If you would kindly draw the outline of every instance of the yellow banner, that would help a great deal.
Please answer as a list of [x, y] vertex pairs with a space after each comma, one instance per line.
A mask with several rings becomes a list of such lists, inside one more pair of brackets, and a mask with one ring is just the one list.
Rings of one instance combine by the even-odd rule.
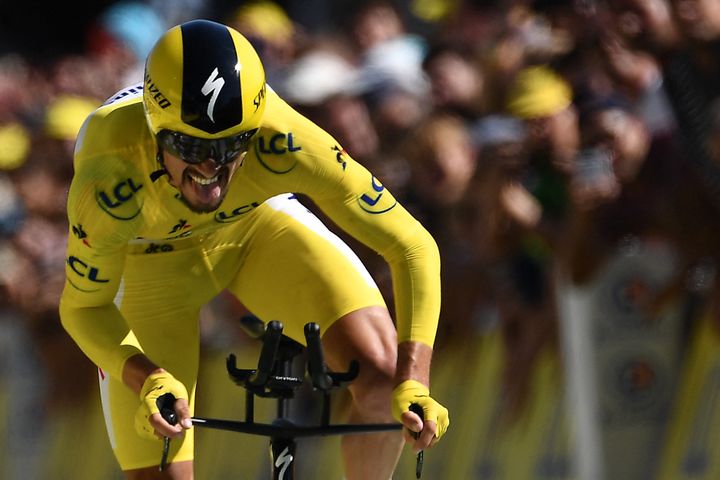
[[[444, 478], [484, 480], [503, 480], [526, 479], [564, 480], [572, 478], [570, 452], [570, 439], [565, 405], [561, 366], [557, 357], [549, 352], [540, 356], [534, 369], [526, 408], [520, 418], [510, 423], [503, 417], [502, 376], [504, 368], [505, 351], [500, 332], [496, 331], [486, 336], [478, 336], [460, 344], [453, 345], [452, 351], [435, 353], [432, 394], [447, 406], [451, 415], [451, 425], [445, 437], [433, 448], [426, 452], [423, 478], [434, 479]], [[402, 459], [397, 478], [412, 478], [414, 471], [414, 458], [406, 453]]]
[[717, 451], [720, 446], [720, 334], [709, 318], [697, 325], [686, 361], [677, 399], [670, 424], [659, 477], [660, 480], [714, 480], [720, 478], [720, 456]]

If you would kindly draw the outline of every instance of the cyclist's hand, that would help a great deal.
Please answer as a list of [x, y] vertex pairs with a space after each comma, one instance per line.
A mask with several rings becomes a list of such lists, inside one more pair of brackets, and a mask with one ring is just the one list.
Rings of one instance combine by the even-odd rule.
[[[416, 453], [433, 445], [446, 431], [450, 423], [447, 409], [430, 397], [428, 388], [421, 383], [414, 380], [405, 380], [394, 389], [392, 397], [392, 416], [406, 427], [404, 431], [406, 441], [413, 444], [413, 451]], [[409, 407], [414, 404], [422, 408], [423, 418], [412, 412]]]
[[[166, 371], [159, 371], [148, 376], [144, 383], [140, 393], [141, 404], [136, 413], [135, 420], [135, 429], [140, 436], [149, 439], [155, 439], [159, 437], [166, 437], [173, 438], [181, 435], [183, 431], [191, 428], [192, 423], [188, 405], [188, 394], [185, 386]], [[174, 408], [178, 422], [174, 425], [169, 424], [160, 414], [158, 403], [158, 398], [166, 394], [171, 394], [175, 399]]]

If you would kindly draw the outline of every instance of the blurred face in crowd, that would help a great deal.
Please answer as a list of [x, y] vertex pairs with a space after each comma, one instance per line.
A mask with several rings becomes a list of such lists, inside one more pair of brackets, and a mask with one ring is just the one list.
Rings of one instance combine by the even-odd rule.
[[438, 205], [447, 206], [458, 202], [466, 190], [475, 170], [475, 152], [471, 145], [469, 135], [463, 123], [454, 117], [435, 117], [420, 127], [415, 133], [409, 159], [412, 171], [413, 184], [426, 201], [432, 202]]
[[649, 150], [650, 136], [646, 127], [640, 119], [628, 112], [619, 108], [608, 108], [594, 113], [589, 119], [585, 128], [585, 133], [591, 143], [602, 144], [611, 151], [613, 159], [613, 169], [616, 176], [621, 182], [627, 182], [634, 179], [642, 166]]
[[636, 94], [640, 95], [645, 92], [656, 82], [660, 75], [660, 68], [654, 56], [647, 52], [629, 47], [626, 43], [616, 36], [608, 36], [601, 44], [601, 54], [609, 72], [616, 81], [620, 82], [623, 86]]
[[434, 103], [439, 106], [449, 106], [458, 107], [467, 106], [473, 102], [479, 97], [484, 85], [484, 80], [479, 67], [470, 63], [458, 54], [451, 52], [445, 52], [433, 59], [426, 67], [426, 71], [431, 83], [431, 92]]
[[401, 135], [422, 120], [427, 110], [424, 104], [424, 99], [414, 94], [397, 89], [384, 97], [372, 110], [372, 115], [376, 129], [380, 134], [382, 138], [394, 141], [397, 135]]
[[29, 68], [23, 59], [18, 56], [8, 56], [4, 57], [0, 57], [0, 122], [13, 120], [15, 115], [10, 115], [24, 99], [30, 90], [27, 89], [30, 73]]
[[355, 159], [362, 159], [374, 155], [379, 147], [378, 135], [370, 117], [366, 104], [358, 97], [340, 95], [326, 101], [324, 105], [322, 114], [324, 118], [322, 124], [342, 145]]
[[673, 9], [676, 21], [683, 34], [692, 39], [700, 41], [711, 41], [716, 39], [720, 39], [720, 1], [716, 0], [672, 0]]
[[383, 42], [390, 40], [399, 36], [404, 30], [402, 23], [396, 12], [391, 6], [378, 2], [365, 7], [356, 17], [353, 32], [353, 36], [360, 50], [365, 51]]
[[672, 17], [671, 10], [667, 0], [610, 0], [609, 3], [612, 14], [610, 23], [622, 37], [635, 46], [646, 48], [664, 47], [674, 44], [677, 40], [677, 29]]
[[529, 144], [532, 149], [548, 151], [554, 165], [559, 169], [566, 172], [570, 170], [580, 144], [577, 112], [574, 106], [571, 105], [552, 115], [526, 120]]

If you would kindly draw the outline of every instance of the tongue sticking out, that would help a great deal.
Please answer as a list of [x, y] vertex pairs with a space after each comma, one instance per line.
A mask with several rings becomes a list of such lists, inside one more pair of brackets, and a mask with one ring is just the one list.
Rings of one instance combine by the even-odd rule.
[[222, 172], [218, 172], [215, 176], [210, 179], [196, 173], [186, 173], [186, 179], [194, 195], [199, 202], [205, 204], [213, 204], [222, 196], [222, 187], [224, 176]]
[[221, 192], [222, 191], [219, 180], [217, 180], [210, 184], [206, 185], [202, 185], [198, 183], [193, 181], [193, 189], [199, 200], [204, 203], [212, 203], [220, 198]]

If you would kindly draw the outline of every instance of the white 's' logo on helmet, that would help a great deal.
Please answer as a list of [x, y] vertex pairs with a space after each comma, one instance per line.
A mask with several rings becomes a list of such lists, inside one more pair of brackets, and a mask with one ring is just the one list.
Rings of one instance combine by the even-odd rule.
[[215, 68], [206, 81], [201, 90], [202, 94], [206, 96], [212, 93], [207, 109], [207, 114], [211, 121], [215, 123], [213, 116], [215, 104], [221, 90], [225, 84], [225, 80], [221, 77], [218, 78], [218, 68]]

